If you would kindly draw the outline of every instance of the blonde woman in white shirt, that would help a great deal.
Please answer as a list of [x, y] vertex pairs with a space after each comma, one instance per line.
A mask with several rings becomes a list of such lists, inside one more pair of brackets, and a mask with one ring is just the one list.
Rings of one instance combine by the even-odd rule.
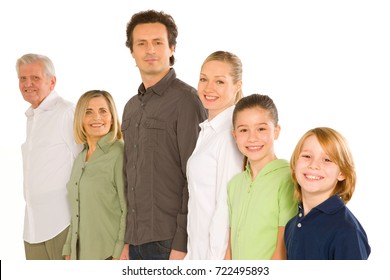
[[242, 63], [236, 55], [225, 51], [216, 51], [208, 56], [202, 65], [198, 85], [198, 93], [203, 105], [208, 111], [208, 119], [200, 124], [201, 129], [196, 146], [187, 164], [187, 175], [189, 194], [187, 229], [188, 233], [187, 254], [185, 258], [189, 260], [223, 259], [225, 255], [229, 237], [229, 217], [227, 201], [227, 183], [234, 175], [242, 171], [243, 157], [239, 152], [232, 136], [232, 116], [234, 105], [242, 96]]

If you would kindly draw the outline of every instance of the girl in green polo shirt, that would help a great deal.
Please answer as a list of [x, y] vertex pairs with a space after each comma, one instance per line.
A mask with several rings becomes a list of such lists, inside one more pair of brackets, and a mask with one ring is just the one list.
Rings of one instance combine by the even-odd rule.
[[236, 105], [233, 115], [233, 134], [239, 150], [245, 156], [243, 172], [233, 177], [228, 185], [228, 197], [230, 220], [230, 243], [226, 255], [226, 259], [243, 259], [247, 260], [262, 259], [286, 259], [286, 251], [283, 238], [285, 225], [297, 212], [297, 203], [293, 197], [294, 188], [291, 178], [289, 164], [287, 160], [277, 158], [274, 149], [274, 141], [278, 139], [280, 131], [277, 109], [272, 99], [266, 95], [254, 94], [241, 99]]

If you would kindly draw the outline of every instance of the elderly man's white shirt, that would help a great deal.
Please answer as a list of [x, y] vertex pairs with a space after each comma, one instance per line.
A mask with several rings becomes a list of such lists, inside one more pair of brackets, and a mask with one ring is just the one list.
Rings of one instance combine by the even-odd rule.
[[26, 141], [22, 146], [24, 181], [24, 197], [26, 202], [24, 228], [24, 240], [30, 243], [38, 243], [46, 241], [53, 238], [66, 228], [70, 223], [70, 209], [67, 194], [66, 183], [68, 182], [74, 159], [81, 150], [82, 146], [75, 144], [73, 130], [74, 105], [63, 99], [54, 91], [47, 96], [39, 106], [35, 109], [31, 107], [26, 111], [27, 123]]

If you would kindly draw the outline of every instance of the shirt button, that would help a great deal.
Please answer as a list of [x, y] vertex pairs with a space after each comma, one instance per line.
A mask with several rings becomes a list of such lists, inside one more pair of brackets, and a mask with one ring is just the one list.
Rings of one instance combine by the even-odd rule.
[[302, 226], [301, 223], [298, 223], [297, 226], [299, 228], [303, 227]]
[[131, 187], [131, 191], [134, 191], [134, 187]]
[[135, 209], [130, 210], [134, 213], [135, 211]]
[[135, 127], [136, 125], [137, 129], [139, 127], [139, 123], [136, 123]]
[[299, 213], [299, 217], [302, 217], [302, 213]]

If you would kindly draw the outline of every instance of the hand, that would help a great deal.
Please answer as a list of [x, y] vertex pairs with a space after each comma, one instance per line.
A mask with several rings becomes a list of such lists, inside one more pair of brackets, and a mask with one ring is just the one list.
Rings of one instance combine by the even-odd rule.
[[124, 245], [121, 255], [119, 259], [122, 260], [129, 260], [129, 244], [124, 244]]
[[186, 253], [184, 252], [179, 251], [172, 249], [169, 257], [169, 260], [183, 260], [186, 255]]

